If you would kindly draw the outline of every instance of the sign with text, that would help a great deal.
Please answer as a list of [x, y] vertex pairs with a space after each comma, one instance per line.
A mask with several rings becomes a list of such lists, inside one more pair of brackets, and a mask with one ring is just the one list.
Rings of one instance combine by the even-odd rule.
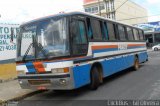
[[16, 45], [16, 42], [17, 34], [19, 31], [19, 25], [17, 24], [0, 24], [0, 61], [4, 60], [13, 59], [16, 57], [16, 47], [17, 49]]

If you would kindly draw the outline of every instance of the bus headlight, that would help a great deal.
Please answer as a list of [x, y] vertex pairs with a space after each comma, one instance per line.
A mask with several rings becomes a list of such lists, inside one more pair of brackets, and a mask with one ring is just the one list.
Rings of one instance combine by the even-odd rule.
[[55, 69], [51, 69], [52, 73], [68, 73], [69, 72], [69, 68], [59, 68]]
[[25, 71], [23, 70], [18, 70], [17, 73], [19, 75], [24, 75], [25, 73]]

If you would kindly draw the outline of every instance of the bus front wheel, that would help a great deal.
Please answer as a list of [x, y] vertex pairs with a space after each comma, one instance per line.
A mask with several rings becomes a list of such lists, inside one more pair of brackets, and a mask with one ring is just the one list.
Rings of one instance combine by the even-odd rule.
[[93, 67], [93, 69], [91, 71], [91, 80], [90, 87], [92, 90], [96, 90], [99, 86], [101, 81], [100, 80], [100, 74], [97, 68], [98, 67]]

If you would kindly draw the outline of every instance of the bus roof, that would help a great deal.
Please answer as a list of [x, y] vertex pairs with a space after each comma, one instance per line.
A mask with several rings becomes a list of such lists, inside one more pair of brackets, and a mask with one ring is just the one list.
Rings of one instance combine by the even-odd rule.
[[96, 15], [90, 14], [85, 12], [81, 12], [77, 11], [79, 12], [73, 12], [61, 13], [52, 15], [39, 18], [26, 22], [21, 25], [21, 26], [32, 23], [43, 20], [51, 18], [60, 16], [64, 16], [77, 15], [83, 15], [92, 17], [101, 19], [112, 22], [121, 24], [136, 28], [141, 29], [139, 28], [125, 23], [119, 22], [106, 18]]

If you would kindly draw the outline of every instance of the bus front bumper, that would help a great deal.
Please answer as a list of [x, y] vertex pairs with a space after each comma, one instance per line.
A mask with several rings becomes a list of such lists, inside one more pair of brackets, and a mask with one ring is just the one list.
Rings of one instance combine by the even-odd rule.
[[24, 89], [43, 90], [51, 89], [56, 90], [69, 90], [74, 89], [74, 84], [72, 76], [69, 74], [51, 75], [53, 74], [38, 74], [34, 75], [34, 74], [32, 75], [19, 75], [18, 78], [19, 83], [21, 87], [22, 88]]

